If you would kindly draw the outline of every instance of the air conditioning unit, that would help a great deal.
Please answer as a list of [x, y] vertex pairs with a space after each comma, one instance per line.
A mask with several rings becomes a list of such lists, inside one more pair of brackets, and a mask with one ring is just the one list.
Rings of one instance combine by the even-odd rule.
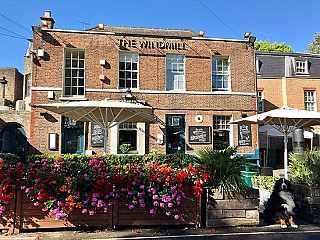
[[25, 110], [25, 101], [23, 100], [17, 100], [16, 103], [16, 110], [20, 110], [21, 111]]

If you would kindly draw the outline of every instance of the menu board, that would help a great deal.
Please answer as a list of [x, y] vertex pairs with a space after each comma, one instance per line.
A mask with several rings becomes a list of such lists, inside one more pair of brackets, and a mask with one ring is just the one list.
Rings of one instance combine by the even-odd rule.
[[251, 125], [249, 124], [238, 124], [238, 145], [241, 146], [252, 146], [251, 131]]
[[102, 128], [98, 125], [94, 123], [91, 123], [91, 143], [92, 147], [103, 147], [104, 145], [104, 132], [103, 128]]
[[211, 143], [211, 139], [210, 126], [189, 126], [189, 143]]

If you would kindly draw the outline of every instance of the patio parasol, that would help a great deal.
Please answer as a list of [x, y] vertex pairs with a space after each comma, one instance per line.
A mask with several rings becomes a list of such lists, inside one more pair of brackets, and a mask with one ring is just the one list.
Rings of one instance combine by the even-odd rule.
[[70, 118], [75, 121], [84, 122], [90, 122], [95, 123], [101, 127], [105, 131], [104, 140], [104, 154], [108, 153], [107, 152], [107, 148], [108, 130], [109, 129], [123, 122], [155, 122], [155, 118], [152, 107], [136, 102], [132, 103], [124, 101], [118, 100], [110, 100], [107, 99], [99, 101], [79, 101], [58, 103], [46, 104], [41, 104], [33, 105], [33, 107], [38, 107], [43, 108], [47, 110]]
[[259, 114], [240, 119], [229, 122], [232, 124], [243, 123], [256, 123], [260, 125], [269, 125], [280, 132], [284, 134], [284, 160], [285, 178], [288, 178], [288, 162], [287, 155], [288, 157], [287, 148], [287, 144], [288, 134], [294, 130], [295, 128], [308, 127], [320, 124], [320, 112], [302, 110], [288, 107], [285, 106], [280, 108]]

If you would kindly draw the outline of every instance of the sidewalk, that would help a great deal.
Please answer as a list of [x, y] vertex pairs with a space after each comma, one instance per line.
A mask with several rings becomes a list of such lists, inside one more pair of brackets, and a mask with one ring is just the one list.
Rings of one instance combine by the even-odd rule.
[[205, 236], [244, 235], [252, 235], [269, 234], [291, 232], [320, 233], [320, 225], [310, 224], [297, 219], [298, 229], [289, 228], [287, 229], [281, 229], [279, 225], [270, 225], [268, 226], [264, 225], [249, 227], [241, 227], [219, 228], [194, 229], [186, 228], [182, 229], [172, 228], [153, 228], [143, 229], [139, 228], [116, 230], [74, 231], [67, 231], [41, 232], [23, 233], [15, 235], [0, 234], [0, 239], [3, 240], [9, 239], [16, 240], [52, 240], [56, 239], [79, 240], [92, 239], [90, 240], [117, 239], [128, 239], [132, 240], [139, 239], [160, 239], [192, 237], [196, 238], [201, 236]]

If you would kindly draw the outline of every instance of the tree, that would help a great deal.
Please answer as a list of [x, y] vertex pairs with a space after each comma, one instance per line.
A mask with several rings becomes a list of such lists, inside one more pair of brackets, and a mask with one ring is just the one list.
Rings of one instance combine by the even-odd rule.
[[307, 48], [310, 53], [313, 53], [320, 54], [320, 32], [316, 33], [315, 33], [313, 37], [313, 42], [309, 43]]
[[262, 41], [256, 42], [254, 46], [255, 50], [260, 51], [268, 51], [285, 52], [293, 52], [291, 47], [290, 45], [286, 45], [284, 42], [280, 43], [275, 42], [272, 44], [270, 44], [268, 40], [264, 41], [264, 42]]

